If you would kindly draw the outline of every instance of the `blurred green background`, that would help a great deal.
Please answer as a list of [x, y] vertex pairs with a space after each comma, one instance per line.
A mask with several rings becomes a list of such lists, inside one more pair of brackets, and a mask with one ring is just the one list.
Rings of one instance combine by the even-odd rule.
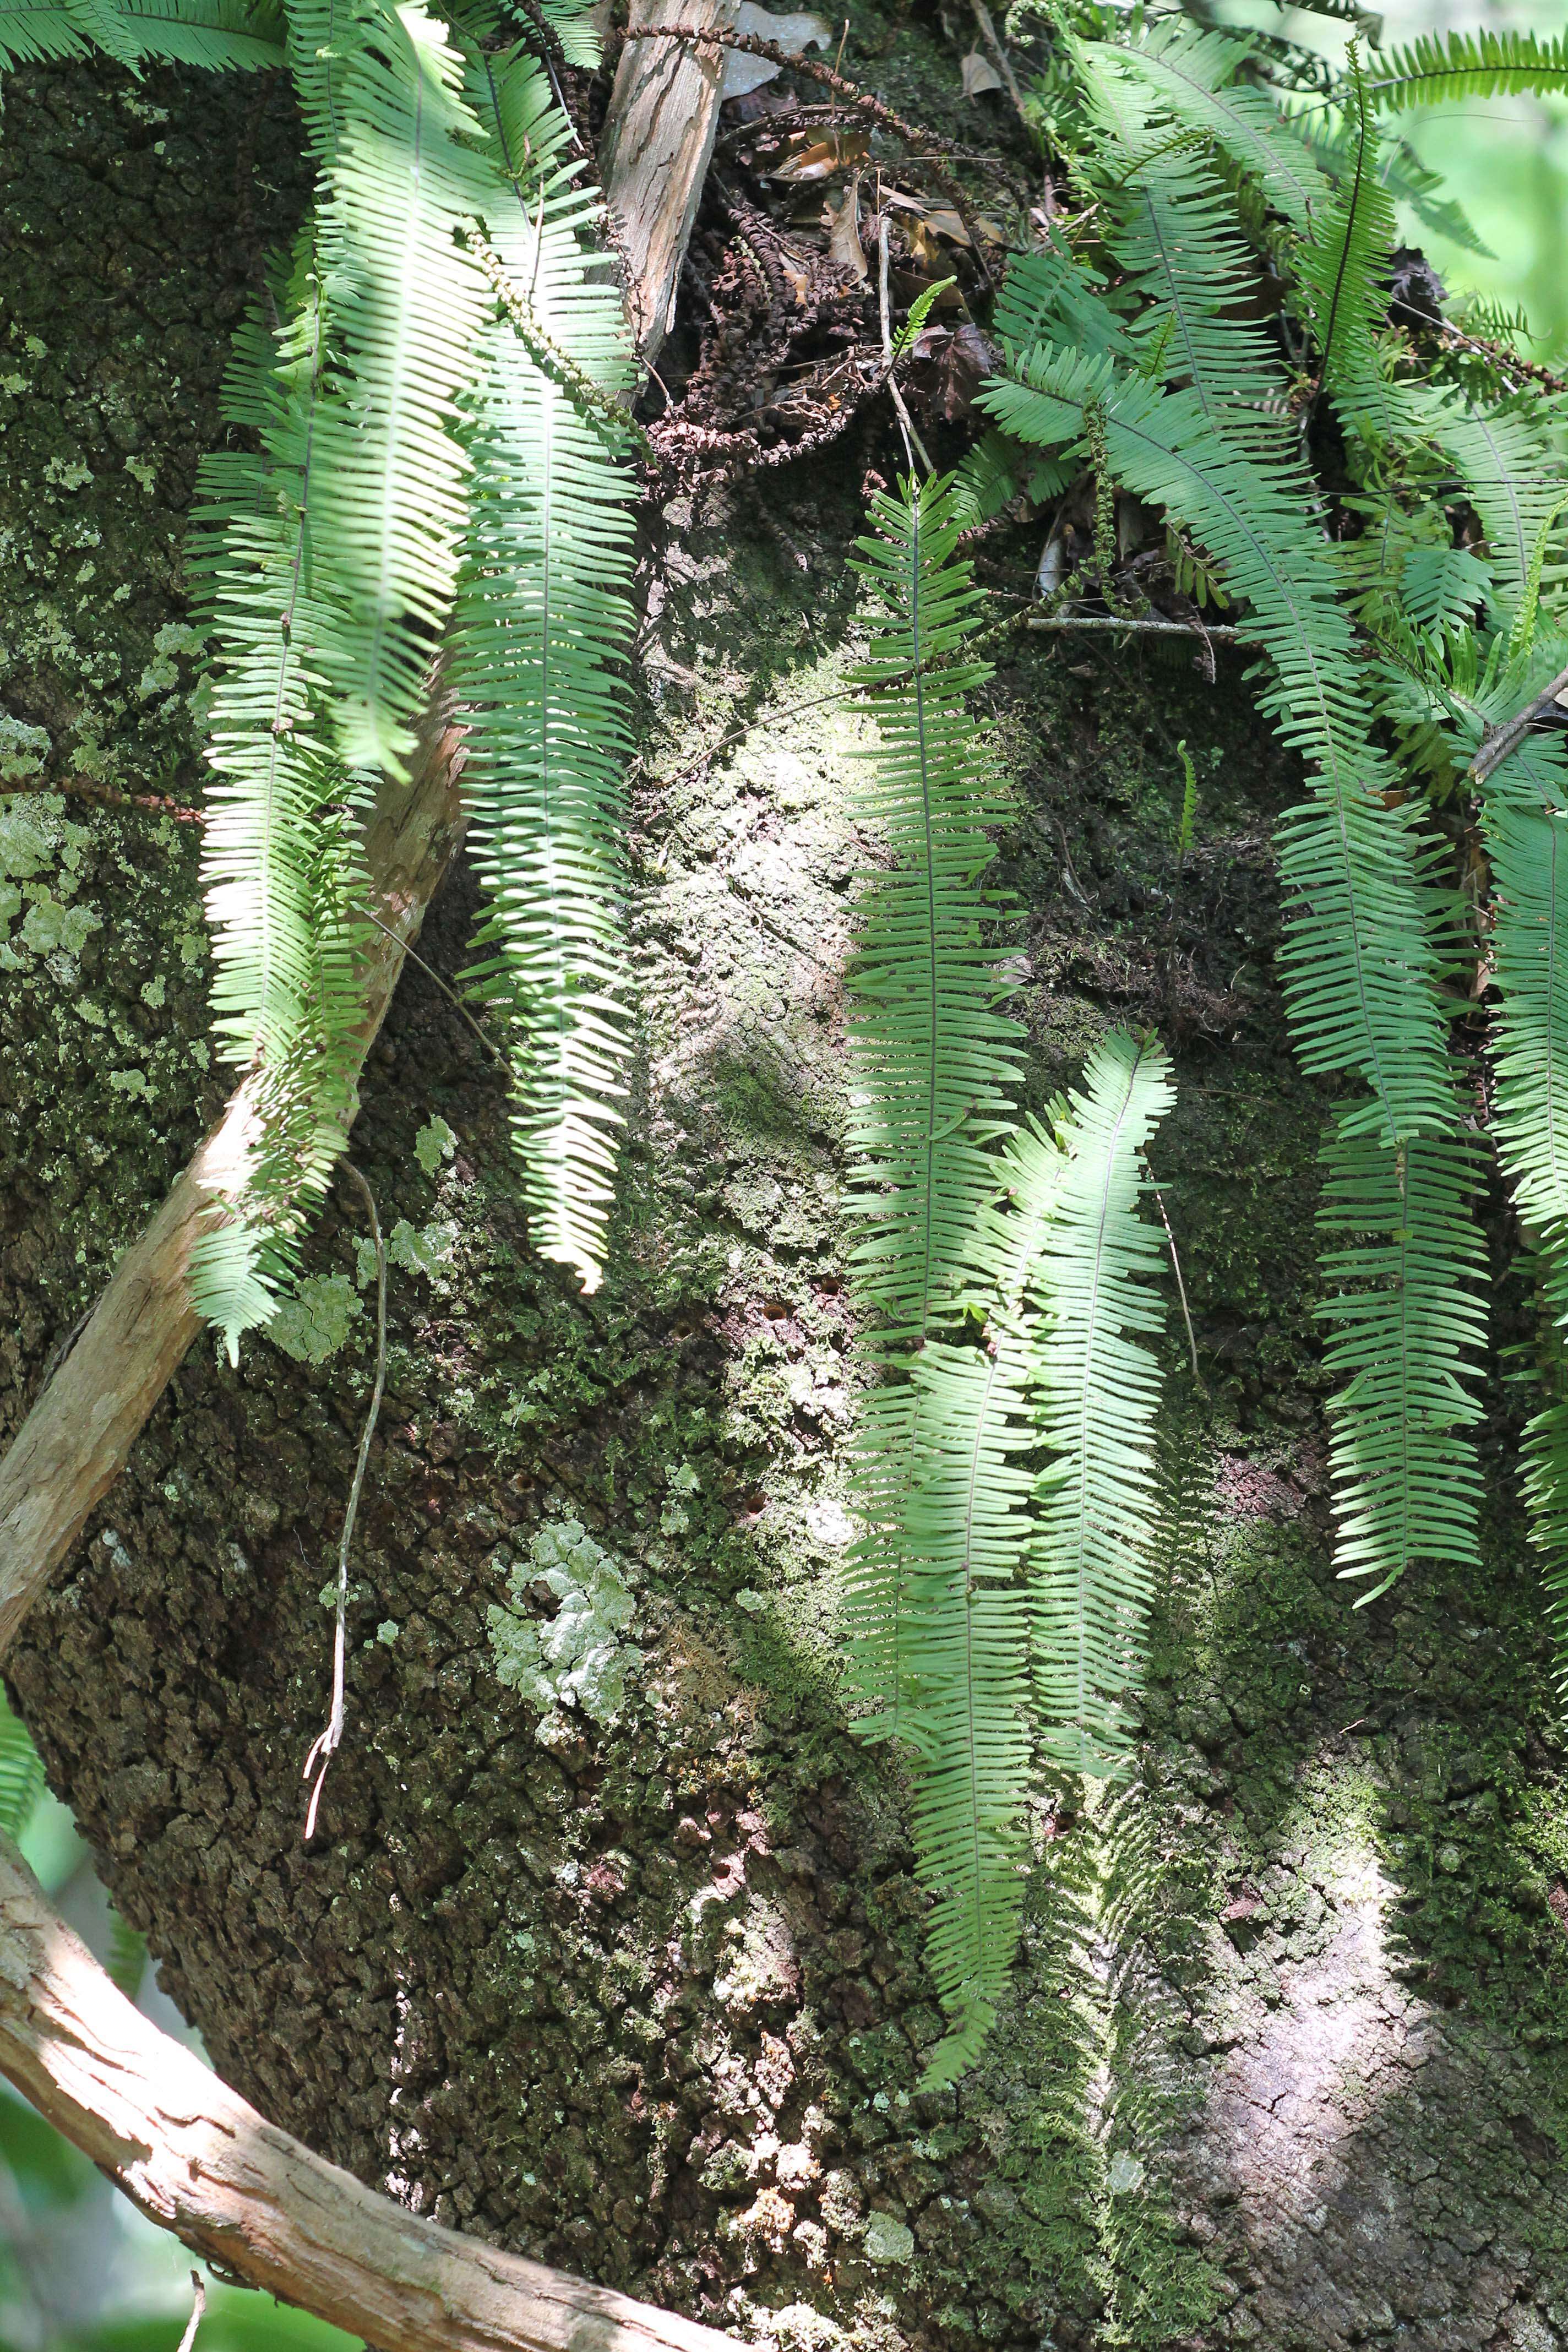
[[[1426, 228], [1402, 206], [1401, 226], [1407, 242], [1421, 247], [1453, 294], [1478, 293], [1525, 315], [1531, 333], [1519, 341], [1528, 356], [1550, 363], [1568, 353], [1568, 101], [1520, 97], [1466, 100], [1399, 116], [1391, 123], [1428, 167], [1441, 175], [1490, 256], [1471, 253]], [[1445, 35], [1449, 29], [1530, 30], [1556, 37], [1568, 26], [1565, 0], [1502, 0], [1487, 5], [1469, 0], [1363, 0], [1367, 21], [1380, 24], [1383, 49], [1400, 48], [1425, 34]], [[1341, 56], [1348, 26], [1270, 0], [1218, 0], [1211, 14], [1228, 23], [1282, 32], [1329, 55]], [[1364, 60], [1371, 77], [1380, 71], [1375, 50]]]
[[[0, 2352], [174, 2352], [192, 2307], [191, 2259], [175, 2242], [141, 2219], [98, 2173], [0, 2084]], [[1568, 105], [1524, 98], [1470, 101], [1402, 119], [1401, 127], [1423, 162], [1443, 175], [1491, 257], [1467, 251], [1405, 217], [1403, 233], [1428, 254], [1452, 292], [1476, 292], [1526, 314], [1531, 356], [1549, 361], [1568, 356]], [[164, 2028], [195, 2042], [143, 1969], [137, 1943], [115, 1921], [67, 1810], [39, 1790], [18, 1729], [0, 1712], [0, 1815], [25, 1819], [23, 1851], [77, 1929]], [[210, 2282], [197, 2352], [349, 2352], [352, 2338], [257, 2295]], [[1433, 0], [1394, 0], [1382, 15], [1384, 47], [1454, 26], [1563, 30], [1563, 0], [1518, 0], [1480, 8]], [[1343, 26], [1272, 0], [1230, 0], [1215, 12], [1233, 23], [1282, 30], [1329, 52], [1342, 46]]]

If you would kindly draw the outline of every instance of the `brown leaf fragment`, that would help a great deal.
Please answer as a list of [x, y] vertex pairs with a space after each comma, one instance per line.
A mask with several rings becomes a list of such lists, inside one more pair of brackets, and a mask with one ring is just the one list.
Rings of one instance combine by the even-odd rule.
[[962, 84], [963, 96], [972, 100], [984, 93], [1003, 89], [1005, 85], [1003, 78], [989, 59], [978, 49], [971, 49], [962, 60]]
[[824, 222], [828, 230], [828, 258], [852, 272], [858, 281], [866, 281], [869, 272], [859, 232], [858, 218], [859, 174], [856, 175], [836, 205], [830, 195], [824, 207]]

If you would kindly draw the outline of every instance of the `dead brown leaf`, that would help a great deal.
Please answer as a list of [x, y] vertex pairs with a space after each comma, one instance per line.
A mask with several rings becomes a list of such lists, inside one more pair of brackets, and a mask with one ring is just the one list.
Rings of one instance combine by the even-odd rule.
[[825, 202], [824, 220], [828, 231], [828, 257], [851, 271], [859, 281], [866, 281], [869, 273], [858, 227], [858, 202], [859, 174], [856, 175], [836, 206], [831, 196]]
[[1003, 78], [987, 58], [979, 49], [971, 49], [962, 60], [962, 83], [963, 95], [972, 100], [984, 93], [1003, 89], [1005, 85]]
[[811, 141], [772, 167], [766, 176], [777, 181], [798, 183], [826, 179], [842, 171], [859, 171], [869, 158], [865, 140], [853, 136], [835, 134]]

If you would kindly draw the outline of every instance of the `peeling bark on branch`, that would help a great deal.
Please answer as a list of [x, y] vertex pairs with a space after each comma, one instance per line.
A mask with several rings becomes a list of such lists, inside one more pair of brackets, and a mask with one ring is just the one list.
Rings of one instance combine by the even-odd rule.
[[[628, 275], [627, 310], [639, 354], [653, 361], [669, 329], [675, 296], [716, 133], [725, 60], [721, 48], [699, 49], [690, 41], [627, 40], [614, 83], [605, 149], [605, 196], [616, 224]], [[630, 24], [638, 30], [665, 23], [733, 30], [737, 15], [736, 0], [634, 0]]]
[[[201, 1328], [185, 1280], [191, 1247], [229, 1192], [255, 1126], [254, 1083], [246, 1081], [148, 1225], [121, 1258], [84, 1328], [36, 1402], [0, 1466], [0, 1659], [5, 1655], [30, 1605], [121, 1469], [146, 1420]], [[362, 1065], [379, 1030], [410, 945], [462, 836], [463, 821], [456, 786], [462, 764], [462, 732], [443, 714], [426, 723], [421, 759], [409, 788], [384, 798], [366, 835], [370, 911], [377, 918], [363, 965], [365, 1013], [358, 1049]]]
[[0, 2071], [144, 2213], [199, 2254], [216, 2258], [248, 2284], [396, 2352], [718, 2352], [728, 2341], [712, 2330], [483, 2244], [405, 2211], [270, 2124], [129, 2002], [52, 1908], [10, 1842], [0, 1838]]

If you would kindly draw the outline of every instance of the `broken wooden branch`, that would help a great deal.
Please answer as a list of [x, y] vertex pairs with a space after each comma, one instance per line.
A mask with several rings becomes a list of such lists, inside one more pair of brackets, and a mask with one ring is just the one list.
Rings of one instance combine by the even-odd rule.
[[0, 1837], [0, 2072], [153, 2221], [251, 2285], [314, 2313], [387, 2352], [733, 2352], [719, 2333], [443, 2228], [371, 2189], [263, 2117], [128, 2000], [54, 1910], [10, 1842]]
[[[723, 49], [692, 39], [693, 33], [733, 31], [739, 0], [632, 0], [628, 37], [619, 59], [602, 151], [605, 198], [615, 223], [626, 270], [627, 315], [638, 353], [651, 363], [670, 328], [679, 278], [717, 130], [725, 62]], [[666, 23], [685, 28], [681, 40], [656, 37]]]
[[[192, 1243], [222, 1213], [225, 1199], [240, 1179], [257, 1125], [254, 1080], [241, 1085], [158, 1211], [120, 1260], [84, 1328], [38, 1396], [0, 1466], [0, 1659], [5, 1655], [24, 1616], [126, 1460], [144, 1423], [201, 1328], [185, 1280]], [[367, 834], [368, 906], [376, 924], [361, 969], [366, 1010], [357, 1045], [361, 1064], [380, 1028], [410, 943], [458, 844], [463, 823], [456, 783], [462, 763], [461, 733], [443, 712], [427, 719], [412, 783], [384, 793]]]

